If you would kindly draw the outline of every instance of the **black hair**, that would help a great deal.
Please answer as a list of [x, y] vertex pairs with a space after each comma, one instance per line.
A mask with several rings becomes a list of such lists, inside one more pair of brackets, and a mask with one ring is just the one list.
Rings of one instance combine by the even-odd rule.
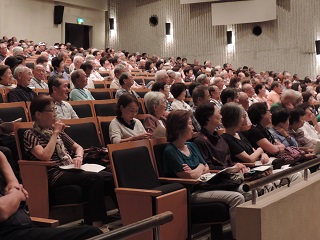
[[196, 119], [202, 128], [206, 126], [210, 118], [214, 113], [215, 111], [215, 106], [213, 103], [209, 102], [203, 102], [205, 103], [201, 103], [199, 106], [198, 105], [194, 114], [194, 115]]
[[291, 110], [291, 114], [289, 120], [289, 124], [292, 125], [295, 123], [297, 123], [299, 121], [300, 117], [305, 115], [305, 110], [299, 107], [297, 108], [295, 108], [292, 112]]
[[170, 92], [171, 90], [171, 93], [174, 97], [175, 98], [179, 97], [182, 92], [186, 90], [186, 87], [184, 83], [174, 83], [171, 87]]
[[253, 103], [249, 108], [247, 112], [250, 119], [251, 123], [256, 125], [256, 124], [260, 123], [263, 117], [267, 112], [267, 107], [266, 103], [258, 102], [260, 103]]
[[234, 88], [227, 88], [225, 89], [221, 92], [220, 99], [222, 103], [222, 104], [226, 104], [227, 103], [227, 99], [230, 98], [232, 100], [236, 98], [238, 94], [237, 90]]
[[289, 113], [285, 108], [279, 107], [275, 109], [272, 112], [272, 125], [276, 126], [281, 123], [285, 123], [289, 118], [290, 114]]

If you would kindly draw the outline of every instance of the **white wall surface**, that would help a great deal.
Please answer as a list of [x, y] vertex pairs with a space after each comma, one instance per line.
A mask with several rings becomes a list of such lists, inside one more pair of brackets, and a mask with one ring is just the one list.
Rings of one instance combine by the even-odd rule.
[[[315, 50], [315, 40], [320, 39], [320, 0], [277, 0], [277, 19], [272, 21], [244, 24], [236, 24], [225, 26], [212, 26], [211, 3], [180, 4], [180, 0], [109, 0], [109, 16], [115, 17], [116, 31], [107, 31], [109, 46], [118, 49], [125, 49], [129, 51], [135, 51], [153, 53], [166, 57], [173, 56], [187, 57], [190, 63], [196, 57], [202, 62], [209, 59], [215, 64], [222, 64], [229, 61], [235, 67], [247, 65], [252, 66], [258, 71], [267, 70], [281, 71], [287, 70], [293, 73], [297, 73], [302, 77], [308, 75], [313, 78], [320, 73], [319, 62], [316, 57]], [[154, 14], [159, 17], [159, 26], [151, 27], [148, 22], [149, 17]], [[171, 38], [165, 37], [165, 22], [171, 22], [173, 33]], [[226, 30], [233, 30], [234, 44], [227, 46]], [[256, 25], [260, 25], [263, 31], [262, 35], [258, 37], [252, 34], [252, 28]]]
[[[77, 23], [77, 18], [84, 18], [85, 25], [93, 26], [93, 29], [91, 45], [98, 48], [105, 48], [105, 9], [107, 5], [104, 5], [104, 9], [100, 10], [84, 7], [83, 2], [85, 1], [79, 1], [79, 6], [75, 5], [78, 1], [74, 0], [72, 5], [67, 4], [68, 0], [55, 4], [58, 5], [64, 5], [63, 23], [59, 25], [55, 25], [53, 22], [54, 7], [55, 3], [51, 0], [44, 1], [30, 0], [0, 0], [0, 35], [1, 37], [5, 35], [9, 37], [16, 36], [18, 40], [21, 39], [26, 39], [34, 40], [36, 43], [42, 41], [46, 42], [50, 45], [52, 45], [56, 42], [65, 42], [64, 36], [65, 34], [65, 23]], [[100, 3], [99, 8], [103, 6], [100, 2], [103, 0], [96, 0], [91, 3]]]

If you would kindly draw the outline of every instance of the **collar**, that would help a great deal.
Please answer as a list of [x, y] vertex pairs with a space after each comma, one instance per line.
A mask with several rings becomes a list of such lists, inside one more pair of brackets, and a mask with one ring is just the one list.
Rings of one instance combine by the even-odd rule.
[[201, 132], [213, 145], [216, 145], [219, 141], [221, 138], [217, 132], [216, 131], [212, 133], [210, 133], [207, 129], [203, 128], [202, 127]]
[[127, 124], [122, 117], [118, 115], [117, 118], [118, 121], [126, 127], [132, 130], [134, 129], [135, 124], [135, 120], [131, 120], [130, 123], [131, 124]]
[[33, 91], [31, 88], [22, 86], [23, 85], [18, 84], [16, 88], [20, 89], [31, 92], [32, 91]]

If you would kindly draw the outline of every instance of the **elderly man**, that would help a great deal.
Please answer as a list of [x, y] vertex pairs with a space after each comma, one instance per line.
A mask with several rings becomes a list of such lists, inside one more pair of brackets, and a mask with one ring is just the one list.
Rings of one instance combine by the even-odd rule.
[[82, 56], [78, 55], [76, 55], [73, 59], [73, 63], [71, 64], [69, 68], [69, 72], [71, 73], [75, 70], [80, 69], [80, 67], [84, 62], [84, 60]]
[[207, 87], [202, 85], [198, 85], [197, 88], [196, 86], [192, 92], [192, 95], [193, 103], [191, 119], [192, 119], [192, 123], [196, 132], [200, 132], [201, 128], [200, 124], [199, 124], [194, 115], [195, 112], [197, 107], [198, 106], [202, 103], [211, 101], [210, 100], [210, 95]]
[[119, 79], [122, 74], [125, 70], [125, 66], [121, 64], [119, 64], [115, 66], [114, 70], [114, 74], [115, 76], [111, 83], [110, 88], [113, 89], [120, 89], [121, 87], [120, 82], [119, 84]]
[[25, 202], [28, 198], [29, 194], [18, 181], [13, 172], [4, 154], [0, 151], [0, 226], [0, 239], [18, 239], [22, 240], [31, 239], [39, 239], [43, 240], [50, 239], [77, 240], [86, 239], [103, 233], [99, 228], [82, 226], [83, 227], [61, 228], [41, 228], [35, 227], [25, 209]]
[[3, 62], [7, 56], [7, 45], [5, 43], [1, 43], [0, 46], [0, 62]]
[[14, 102], [25, 101], [23, 102], [31, 101], [37, 96], [35, 92], [31, 89], [28, 87], [33, 76], [31, 70], [27, 67], [23, 66], [19, 66], [15, 68], [14, 73], [14, 77], [17, 81], [17, 83], [18, 83], [16, 88], [11, 90], [7, 95], [7, 98], [8, 102]]
[[219, 110], [221, 109], [223, 104], [222, 103], [220, 100], [220, 91], [218, 87], [214, 85], [210, 86], [208, 90], [209, 90], [210, 98], [211, 96], [210, 102], [212, 102]]
[[31, 88], [48, 89], [48, 86], [46, 82], [44, 82], [44, 80], [46, 77], [46, 72], [44, 66], [40, 64], [37, 64], [34, 69], [33, 72], [33, 76], [30, 82], [29, 87]]
[[240, 106], [241, 105], [242, 105], [245, 111], [246, 117], [243, 122], [242, 124], [243, 126], [250, 125], [251, 125], [251, 122], [247, 113], [247, 112], [249, 108], [250, 103], [249, 98], [247, 94], [248, 93], [243, 92], [239, 92], [238, 98]]
[[65, 101], [68, 99], [69, 89], [68, 87], [69, 81], [65, 79], [60, 75], [56, 75], [49, 78], [48, 84], [49, 88], [49, 93], [55, 103], [55, 107], [56, 117], [58, 119], [77, 119], [79, 118], [76, 113], [73, 109], [71, 105], [67, 102]]
[[85, 88], [87, 86], [88, 82], [86, 74], [83, 69], [79, 69], [74, 71], [73, 72], [71, 75], [71, 79], [75, 87], [72, 91], [71, 91], [69, 96], [71, 101], [84, 100], [95, 100], [89, 90]]
[[270, 107], [274, 104], [276, 103], [280, 103], [281, 101], [280, 96], [282, 92], [282, 87], [279, 82], [274, 81], [271, 85], [270, 90], [271, 88], [271, 90], [267, 97], [267, 102]]
[[[242, 85], [242, 90], [245, 94], [246, 93], [249, 103], [249, 106], [248, 107], [252, 105], [254, 103], [258, 102], [258, 100], [254, 98], [255, 92], [253, 87], [252, 84], [247, 83]], [[240, 98], [239, 99], [240, 101]]]
[[214, 77], [214, 79], [211, 79], [211, 84], [212, 84], [218, 87], [220, 91], [221, 92], [224, 88], [224, 80], [220, 77]]
[[13, 56], [21, 55], [24, 55], [24, 52], [22, 47], [16, 46], [18, 47], [14, 47], [12, 50], [13, 54]]

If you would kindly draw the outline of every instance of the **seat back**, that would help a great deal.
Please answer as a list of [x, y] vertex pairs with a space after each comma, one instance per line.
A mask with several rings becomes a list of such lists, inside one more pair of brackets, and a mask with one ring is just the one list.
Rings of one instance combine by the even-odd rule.
[[12, 103], [4, 103], [0, 104], [0, 118], [5, 122], [9, 122], [19, 118], [22, 118], [21, 122], [25, 122], [29, 121], [27, 110], [25, 102], [14, 102]]
[[24, 132], [27, 130], [32, 128], [33, 126], [33, 122], [15, 122], [13, 126], [15, 139], [19, 157], [19, 159], [28, 160], [29, 158], [26, 154], [25, 150], [24, 149]]
[[109, 133], [109, 128], [111, 121], [116, 117], [114, 116], [110, 117], [97, 117], [99, 126], [99, 129], [101, 133], [102, 139], [102, 143], [105, 148], [108, 144], [111, 144]]
[[163, 154], [164, 150], [168, 144], [166, 138], [157, 138], [153, 139], [150, 139], [150, 148], [151, 146], [153, 164], [156, 166], [157, 172], [159, 177], [165, 177], [163, 166]]
[[70, 126], [64, 130], [73, 140], [85, 149], [92, 147], [92, 146], [101, 148], [102, 146], [98, 129], [98, 126], [96, 118], [81, 118], [83, 119], [62, 120], [65, 124]]
[[151, 154], [148, 140], [141, 140], [127, 143], [111, 144], [108, 145], [109, 154], [115, 182], [116, 187], [132, 188], [147, 189], [152, 189], [161, 186], [160, 182], [158, 179], [151, 160]]
[[95, 109], [96, 116], [116, 116], [116, 107], [117, 101], [116, 99], [113, 99], [109, 100], [97, 100], [93, 101], [94, 111]]
[[90, 91], [92, 95], [95, 100], [103, 100], [112, 99], [112, 91], [108, 90], [110, 89], [103, 88], [100, 88], [96, 89], [89, 89], [89, 91]]
[[80, 119], [81, 118], [95, 117], [94, 110], [93, 111], [92, 101], [90, 100], [85, 100], [83, 101], [69, 101], [70, 104]]
[[104, 81], [97, 81], [93, 80], [93, 82], [95, 89], [104, 89], [106, 86]]

